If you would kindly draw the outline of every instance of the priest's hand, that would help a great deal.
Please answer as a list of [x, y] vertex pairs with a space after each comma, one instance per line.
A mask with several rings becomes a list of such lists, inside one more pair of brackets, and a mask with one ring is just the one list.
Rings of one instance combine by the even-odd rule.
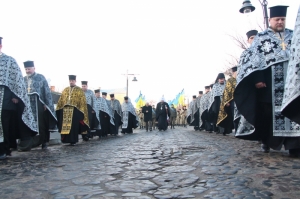
[[228, 107], [231, 105], [228, 103], [225, 105]]
[[18, 99], [14, 98], [12, 98], [12, 102], [16, 104], [18, 103]]
[[47, 109], [47, 108], [44, 104], [44, 111], [48, 110]]
[[258, 88], [258, 89], [266, 87], [266, 84], [264, 82], [260, 82], [255, 84], [256, 88]]

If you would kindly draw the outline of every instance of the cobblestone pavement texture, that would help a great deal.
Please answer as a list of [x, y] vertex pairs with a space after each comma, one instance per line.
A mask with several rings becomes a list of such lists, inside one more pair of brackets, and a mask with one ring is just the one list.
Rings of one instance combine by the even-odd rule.
[[272, 151], [268, 154], [262, 153], [258, 143], [236, 139], [233, 135], [225, 136], [196, 131], [191, 128], [176, 127], [178, 128], [162, 132], [156, 131], [148, 132], [138, 129], [134, 133], [101, 139], [95, 138], [87, 142], [81, 142], [75, 146], [62, 145], [50, 146], [47, 150], [35, 149], [29, 152], [13, 152], [13, 156], [0, 162], [0, 198], [49, 198], [62, 199], [67, 198], [71, 199], [106, 198], [135, 198], [139, 199], [162, 198], [232, 198], [245, 199], [260, 198], [264, 199], [273, 198], [295, 199], [300, 197], [300, 159], [289, 158], [287, 151]]

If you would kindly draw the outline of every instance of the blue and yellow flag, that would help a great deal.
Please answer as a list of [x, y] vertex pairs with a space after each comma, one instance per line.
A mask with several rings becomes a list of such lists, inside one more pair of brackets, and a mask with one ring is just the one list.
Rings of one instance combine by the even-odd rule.
[[141, 90], [140, 93], [137, 99], [135, 100], [136, 104], [136, 108], [139, 109], [144, 106], [145, 106], [146, 102], [145, 100], [145, 96], [142, 95]]
[[178, 93], [174, 99], [168, 102], [169, 105], [173, 104], [175, 108], [184, 106], [185, 100], [184, 93], [184, 89], [179, 93]]
[[178, 106], [184, 106], [185, 104], [184, 90], [185, 89], [183, 89], [180, 94], [179, 97], [178, 102]]

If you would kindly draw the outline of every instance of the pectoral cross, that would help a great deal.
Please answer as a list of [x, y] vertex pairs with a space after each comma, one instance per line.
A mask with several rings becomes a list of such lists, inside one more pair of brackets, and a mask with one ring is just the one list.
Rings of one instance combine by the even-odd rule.
[[32, 82], [31, 77], [30, 79], [27, 75], [28, 84], [28, 88], [27, 89], [28, 93], [30, 93], [31, 89], [30, 87]]
[[282, 48], [282, 50], [286, 50], [287, 43], [286, 45], [283, 40], [282, 43], [280, 45]]

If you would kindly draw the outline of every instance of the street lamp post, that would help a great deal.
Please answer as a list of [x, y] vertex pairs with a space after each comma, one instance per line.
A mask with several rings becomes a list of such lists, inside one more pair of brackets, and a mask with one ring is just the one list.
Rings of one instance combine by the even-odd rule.
[[134, 76], [133, 80], [131, 81], [138, 81], [135, 76], [140, 74], [129, 74], [128, 71], [128, 69], [126, 74], [122, 74], [122, 75], [126, 75], [126, 96], [128, 96], [128, 76]]
[[[238, 11], [241, 13], [245, 13], [243, 14], [253, 12], [255, 9], [256, 8], [252, 5], [250, 0], [244, 0], [243, 3], [242, 8]], [[264, 20], [265, 29], [267, 29], [269, 26], [268, 19], [268, 15], [267, 8], [268, 2], [265, 0], [259, 0], [259, 1], [261, 5], [263, 10]]]

